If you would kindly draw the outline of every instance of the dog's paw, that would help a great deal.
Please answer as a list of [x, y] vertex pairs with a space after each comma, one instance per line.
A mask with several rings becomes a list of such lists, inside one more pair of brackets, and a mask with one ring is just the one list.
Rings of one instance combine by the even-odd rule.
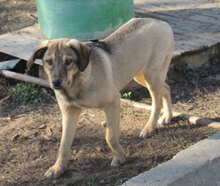
[[164, 127], [162, 126], [167, 125], [171, 123], [171, 119], [167, 119], [166, 117], [163, 117], [159, 118], [159, 119], [157, 123], [159, 124], [156, 126], [160, 127]]
[[107, 122], [102, 122], [102, 124], [101, 122], [102, 126], [106, 128], [107, 126]]
[[143, 139], [148, 138], [150, 137], [154, 134], [155, 130], [151, 129], [153, 130], [147, 130], [143, 129], [140, 133], [139, 137], [141, 138], [145, 138]]
[[66, 169], [62, 168], [58, 168], [57, 166], [52, 166], [52, 167], [48, 169], [48, 170], [44, 175], [44, 177], [51, 179], [55, 179], [59, 177], [64, 171]]
[[126, 160], [125, 156], [123, 156], [119, 158], [115, 157], [112, 159], [111, 166], [112, 168], [116, 167], [120, 167], [118, 166], [123, 165], [126, 161]]

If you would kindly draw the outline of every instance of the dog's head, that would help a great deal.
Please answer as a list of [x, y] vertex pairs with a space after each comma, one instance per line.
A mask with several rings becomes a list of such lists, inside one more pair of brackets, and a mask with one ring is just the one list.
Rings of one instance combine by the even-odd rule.
[[74, 77], [78, 72], [82, 72], [86, 69], [89, 62], [90, 48], [86, 45], [74, 39], [69, 40], [67, 39], [53, 39], [55, 40], [45, 41], [41, 42], [36, 48], [31, 58], [27, 61], [27, 66], [29, 70], [34, 63], [35, 59], [43, 59], [43, 66], [49, 80], [51, 88], [56, 89], [64, 89], [71, 85], [74, 79]]

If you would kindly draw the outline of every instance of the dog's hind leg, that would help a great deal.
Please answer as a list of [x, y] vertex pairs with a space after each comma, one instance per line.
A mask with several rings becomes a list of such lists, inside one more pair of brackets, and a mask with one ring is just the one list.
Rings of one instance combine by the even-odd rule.
[[116, 167], [125, 162], [125, 154], [123, 149], [119, 143], [119, 136], [120, 131], [119, 127], [120, 121], [120, 99], [119, 94], [112, 104], [104, 108], [103, 109], [106, 115], [107, 120], [106, 131], [106, 141], [113, 153], [113, 158], [111, 164], [111, 166]]
[[163, 113], [162, 117], [158, 120], [158, 124], [159, 126], [163, 126], [165, 124], [169, 124], [171, 123], [172, 113], [172, 104], [170, 91], [170, 87], [169, 85], [165, 83], [165, 81], [167, 74], [168, 68], [169, 65], [172, 58], [172, 53], [171, 53], [166, 56], [162, 69], [167, 69], [167, 70], [163, 71], [162, 76], [161, 76], [164, 83], [163, 84], [162, 93], [163, 109]]
[[169, 85], [164, 82], [162, 94], [163, 108], [163, 114], [162, 116], [158, 121], [159, 126], [163, 126], [165, 124], [169, 124], [171, 123], [172, 113], [172, 104], [171, 100], [170, 89]]
[[152, 109], [149, 120], [148, 121], [143, 130], [141, 131], [140, 136], [140, 137], [145, 138], [150, 137], [155, 130], [157, 125], [157, 123], [161, 109], [162, 105], [162, 91], [163, 85], [161, 80], [160, 77], [157, 76], [158, 73], [151, 74], [151, 75], [147, 80], [146, 78], [144, 74], [145, 73], [138, 73], [134, 78], [135, 81], [148, 88], [149, 91], [152, 99]]

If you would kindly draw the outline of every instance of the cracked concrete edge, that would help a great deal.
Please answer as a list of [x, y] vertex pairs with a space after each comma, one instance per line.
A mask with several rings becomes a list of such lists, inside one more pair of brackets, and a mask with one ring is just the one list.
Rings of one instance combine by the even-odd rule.
[[149, 186], [147, 185], [154, 186], [166, 186], [164, 185], [174, 186], [179, 185], [177, 186], [198, 185], [202, 186], [213, 185], [220, 185], [220, 131], [210, 137], [199, 142], [186, 149], [181, 151], [169, 161], [163, 163], [156, 167], [137, 176], [132, 178], [124, 183], [122, 186], [144, 186], [142, 185]]

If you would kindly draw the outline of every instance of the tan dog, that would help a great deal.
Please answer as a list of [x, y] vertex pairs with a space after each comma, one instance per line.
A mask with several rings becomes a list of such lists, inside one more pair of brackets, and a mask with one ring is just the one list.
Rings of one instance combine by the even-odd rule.
[[[135, 81], [148, 88], [152, 98], [152, 111], [148, 122], [139, 135], [144, 138], [148, 137], [155, 131], [157, 124], [166, 124], [170, 122], [172, 116], [171, 105], [170, 88], [165, 81], [173, 50], [174, 42], [172, 30], [167, 23], [151, 19], [132, 19], [108, 37], [100, 42], [85, 44], [73, 39], [57, 39], [40, 43], [34, 52], [33, 56], [28, 60], [28, 68], [30, 68], [36, 58], [44, 59], [44, 69], [48, 77], [51, 86], [54, 90], [62, 113], [62, 135], [58, 158], [56, 162], [46, 173], [46, 177], [57, 178], [66, 168], [70, 150], [76, 129], [78, 119], [82, 109], [94, 107], [103, 109], [106, 115], [107, 120], [106, 135], [106, 140], [113, 153], [113, 159], [111, 163], [112, 166], [117, 166], [121, 163], [125, 162], [125, 154], [119, 142], [120, 99], [120, 91], [133, 77]], [[163, 104], [164, 115], [158, 120], [162, 105]]]

